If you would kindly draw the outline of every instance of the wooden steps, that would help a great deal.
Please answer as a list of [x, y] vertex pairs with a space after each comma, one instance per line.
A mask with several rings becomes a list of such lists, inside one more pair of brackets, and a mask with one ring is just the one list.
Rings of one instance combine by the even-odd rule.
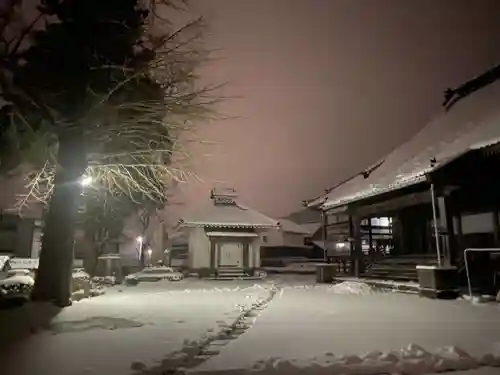
[[429, 254], [416, 254], [414, 255], [410, 255], [390, 256], [380, 259], [375, 262], [367, 269], [363, 275], [364, 278], [378, 279], [383, 280], [412, 281], [417, 281], [418, 277], [416, 267], [418, 265], [437, 265], [437, 259], [435, 255]]
[[221, 280], [231, 280], [244, 278], [249, 276], [248, 275], [242, 268], [238, 267], [221, 267], [217, 269], [217, 274], [215, 278]]

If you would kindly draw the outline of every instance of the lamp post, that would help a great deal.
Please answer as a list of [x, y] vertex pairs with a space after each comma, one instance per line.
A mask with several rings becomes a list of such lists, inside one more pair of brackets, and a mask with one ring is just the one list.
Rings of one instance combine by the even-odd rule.
[[136, 240], [138, 244], [138, 259], [142, 264], [142, 249], [144, 241], [144, 238], [142, 236], [138, 236], [136, 239]]
[[152, 249], [150, 248], [149, 247], [147, 251], [148, 257], [148, 262], [149, 266], [152, 266]]

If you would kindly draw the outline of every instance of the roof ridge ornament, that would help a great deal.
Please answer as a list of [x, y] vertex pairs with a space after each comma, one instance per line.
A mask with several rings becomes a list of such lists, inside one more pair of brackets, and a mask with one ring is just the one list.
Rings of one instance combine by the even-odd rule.
[[500, 79], [500, 65], [496, 65], [485, 72], [466, 82], [454, 89], [448, 88], [444, 91], [444, 98], [443, 107], [448, 111], [455, 104], [460, 100], [477, 91]]
[[236, 190], [233, 188], [213, 188], [210, 192], [210, 199], [212, 199], [215, 205], [237, 205], [235, 201], [237, 197]]

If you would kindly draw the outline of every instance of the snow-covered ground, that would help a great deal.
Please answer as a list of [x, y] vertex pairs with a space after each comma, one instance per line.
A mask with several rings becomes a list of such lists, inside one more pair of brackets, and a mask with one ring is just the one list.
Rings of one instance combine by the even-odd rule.
[[[225, 282], [189, 280], [140, 284], [136, 287], [114, 287], [104, 296], [78, 302], [58, 315], [50, 329], [29, 337], [0, 356], [0, 374], [5, 375], [79, 374], [136, 375], [168, 374], [170, 370], [183, 368], [192, 374], [260, 374], [397, 375], [421, 375], [446, 370], [476, 367], [485, 354], [500, 354], [500, 348], [494, 345], [500, 341], [500, 309], [498, 304], [473, 304], [465, 300], [445, 301], [424, 299], [414, 295], [378, 292], [365, 285], [349, 282], [336, 285], [317, 285], [311, 276], [280, 275], [258, 284], [246, 281]], [[473, 371], [459, 372], [455, 375], [491, 375], [500, 373], [500, 368], [482, 367]], [[493, 363], [496, 358], [490, 357], [483, 360]]]
[[[286, 286], [260, 315], [254, 326], [238, 339], [230, 343], [221, 354], [210, 359], [197, 368], [197, 372], [219, 372], [224, 370], [249, 369], [265, 374], [357, 374], [374, 375], [397, 372], [411, 374], [432, 373], [434, 369], [439, 370], [474, 367], [474, 363], [461, 350], [478, 359], [489, 353], [500, 355], [500, 309], [498, 305], [474, 305], [464, 300], [448, 301], [424, 299], [414, 295], [375, 292], [366, 286], [348, 283], [332, 286]], [[462, 355], [465, 359], [457, 360]]]
[[[148, 373], [156, 368], [168, 368], [170, 362], [194, 356], [197, 346], [234, 322], [243, 310], [247, 309], [258, 301], [268, 297], [270, 291], [261, 285], [240, 286], [219, 284], [217, 288], [200, 288], [184, 289], [179, 284], [160, 282], [140, 284], [136, 287], [117, 289], [98, 298], [80, 301], [65, 309], [55, 318], [50, 329], [31, 336], [15, 345], [0, 355], [1, 375], [48, 374], [70, 375], [87, 374], [124, 375], [134, 373]], [[0, 313], [0, 319], [7, 314], [12, 314], [12, 310]]]

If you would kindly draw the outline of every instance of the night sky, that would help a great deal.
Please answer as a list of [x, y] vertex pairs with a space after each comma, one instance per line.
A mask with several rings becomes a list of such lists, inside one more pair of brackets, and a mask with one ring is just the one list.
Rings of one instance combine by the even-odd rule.
[[445, 88], [456, 86], [500, 62], [500, 0], [191, 0], [193, 14], [204, 15], [210, 27], [206, 47], [217, 50], [217, 59], [203, 71], [204, 79], [216, 83], [228, 82], [223, 94], [235, 98], [222, 104], [218, 111], [235, 119], [201, 125], [198, 138], [216, 142], [215, 146], [193, 146], [192, 169], [204, 182], [185, 184], [175, 200], [185, 202], [182, 206], [172, 205], [166, 216], [175, 223], [179, 215], [195, 210], [208, 200], [209, 190], [217, 182], [237, 189], [242, 203], [277, 218], [301, 208], [301, 200], [315, 197], [340, 180], [371, 164], [412, 136], [440, 109]]
[[[301, 200], [315, 197], [341, 179], [369, 165], [412, 136], [440, 109], [445, 88], [457, 86], [500, 61], [500, 1], [490, 0], [260, 0], [246, 1], [224, 0], [194, 0], [195, 9], [207, 18], [211, 31], [207, 43], [210, 48], [220, 48], [221, 59], [214, 62], [203, 74], [213, 82], [229, 82], [224, 94], [239, 97], [223, 104], [220, 109], [224, 114], [240, 117], [204, 126], [200, 138], [217, 141], [218, 145], [195, 150], [196, 164], [192, 166], [205, 182], [184, 187], [187, 205], [181, 210], [190, 211], [208, 198], [208, 191], [216, 180], [237, 189], [243, 203], [266, 214], [278, 217], [301, 208]], [[202, 156], [210, 151], [210, 158]]]

